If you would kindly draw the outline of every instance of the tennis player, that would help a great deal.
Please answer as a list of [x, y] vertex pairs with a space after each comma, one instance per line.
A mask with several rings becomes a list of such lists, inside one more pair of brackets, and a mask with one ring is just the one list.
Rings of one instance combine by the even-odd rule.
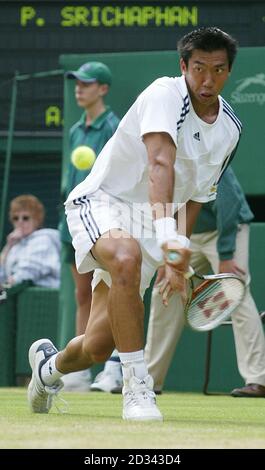
[[[29, 358], [32, 369], [32, 378], [28, 391], [28, 399], [32, 411], [36, 413], [49, 412], [53, 394], [58, 392], [62, 385], [60, 378], [67, 373], [88, 368], [94, 363], [105, 361], [116, 345], [122, 365], [124, 383], [123, 392], [123, 418], [129, 420], [161, 420], [162, 416], [156, 404], [152, 378], [149, 374], [144, 359], [144, 308], [142, 297], [159, 265], [165, 264], [165, 281], [162, 291], [163, 299], [166, 304], [171, 293], [177, 290], [185, 297], [185, 283], [184, 274], [188, 268], [190, 258], [189, 241], [185, 235], [178, 233], [174, 213], [186, 203], [187, 233], [188, 237], [202, 203], [215, 199], [217, 185], [222, 173], [234, 154], [241, 133], [241, 124], [231, 108], [219, 95], [229, 76], [236, 53], [236, 41], [226, 33], [214, 27], [199, 29], [188, 34], [181, 39], [178, 46], [182, 76], [173, 78], [167, 77], [159, 78], [141, 93], [120, 123], [118, 129], [102, 150], [89, 176], [71, 192], [66, 202], [67, 221], [76, 253], [77, 270], [82, 273], [98, 268], [93, 280], [93, 295], [90, 316], [85, 334], [71, 340], [63, 351], [59, 352], [48, 339], [37, 340], [30, 348]], [[168, 251], [173, 249], [181, 255], [179, 263], [170, 263], [167, 258]]]

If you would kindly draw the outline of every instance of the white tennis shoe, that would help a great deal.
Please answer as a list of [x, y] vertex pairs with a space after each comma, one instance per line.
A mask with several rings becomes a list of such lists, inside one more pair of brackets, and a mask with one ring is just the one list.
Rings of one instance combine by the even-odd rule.
[[156, 399], [155, 394], [153, 390], [153, 380], [151, 376], [147, 375], [143, 381], [134, 376], [131, 377], [126, 385], [124, 385], [122, 393], [123, 393], [123, 420], [137, 420], [141, 421], [150, 420], [157, 420], [162, 421], [163, 417], [156, 404]]
[[90, 391], [91, 383], [91, 373], [90, 369], [87, 369], [79, 371], [70, 373], [63, 376], [62, 380], [64, 384], [64, 391], [71, 392], [88, 392]]
[[107, 361], [104, 370], [97, 375], [94, 380], [91, 386], [91, 391], [95, 391], [112, 392], [113, 390], [120, 389], [120, 394], [122, 389], [123, 383], [123, 379], [121, 367], [120, 363], [112, 361]]
[[32, 377], [28, 387], [28, 401], [30, 408], [33, 413], [48, 413], [51, 408], [53, 399], [63, 387], [63, 382], [59, 379], [51, 386], [46, 386], [42, 381], [40, 377], [40, 371], [42, 366], [50, 357], [58, 352], [58, 351], [49, 339], [40, 339], [32, 344], [29, 350], [29, 360], [32, 371]]

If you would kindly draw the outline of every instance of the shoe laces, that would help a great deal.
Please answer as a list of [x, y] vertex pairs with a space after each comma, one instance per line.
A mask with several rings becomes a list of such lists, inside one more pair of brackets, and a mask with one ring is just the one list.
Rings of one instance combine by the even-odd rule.
[[125, 393], [127, 403], [129, 404], [136, 405], [141, 405], [139, 404], [147, 405], [149, 404], [154, 405], [156, 402], [155, 394], [152, 390], [148, 389], [144, 381], [138, 383], [134, 390], [130, 390]]
[[45, 392], [46, 392], [48, 396], [47, 401], [47, 405], [49, 409], [52, 405], [53, 402], [55, 407], [59, 413], [64, 414], [68, 412], [68, 405], [67, 401], [63, 399], [64, 398], [58, 396], [59, 391], [63, 388], [64, 385], [61, 379], [54, 384], [50, 386], [45, 385]]

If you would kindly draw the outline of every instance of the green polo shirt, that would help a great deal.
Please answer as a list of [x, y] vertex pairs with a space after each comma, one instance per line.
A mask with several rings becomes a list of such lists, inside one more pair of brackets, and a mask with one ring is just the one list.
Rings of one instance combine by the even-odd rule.
[[[119, 119], [108, 106], [106, 110], [100, 115], [88, 126], [86, 124], [86, 112], [84, 112], [79, 121], [72, 126], [69, 136], [70, 140], [69, 165], [68, 166], [66, 184], [64, 196], [66, 198], [73, 188], [84, 180], [91, 170], [79, 170], [75, 168], [70, 159], [70, 156], [73, 150], [79, 146], [84, 145], [91, 147], [95, 152], [96, 156], [98, 155], [106, 143], [114, 133], [117, 128], [119, 123]], [[64, 214], [59, 227], [61, 234], [61, 241], [71, 243], [72, 239], [69, 233], [65, 216]]]
[[228, 167], [224, 173], [218, 186], [218, 191], [216, 200], [203, 204], [194, 228], [193, 233], [200, 233], [218, 230], [217, 249], [220, 260], [228, 260], [233, 258], [236, 245], [236, 238], [239, 224], [249, 224], [254, 217], [247, 202], [243, 191], [231, 167]]

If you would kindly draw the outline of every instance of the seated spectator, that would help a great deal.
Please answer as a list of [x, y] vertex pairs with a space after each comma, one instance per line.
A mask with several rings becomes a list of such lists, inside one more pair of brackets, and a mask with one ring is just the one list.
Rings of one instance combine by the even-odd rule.
[[32, 195], [22, 195], [13, 199], [10, 204], [9, 215], [9, 219], [13, 226], [13, 230], [7, 237], [6, 243], [0, 255], [0, 283], [10, 287], [25, 281], [31, 281], [34, 285], [43, 287], [58, 288], [60, 283], [60, 242], [59, 231], [52, 229], [42, 228], [45, 215], [45, 210], [43, 205], [38, 198]]

